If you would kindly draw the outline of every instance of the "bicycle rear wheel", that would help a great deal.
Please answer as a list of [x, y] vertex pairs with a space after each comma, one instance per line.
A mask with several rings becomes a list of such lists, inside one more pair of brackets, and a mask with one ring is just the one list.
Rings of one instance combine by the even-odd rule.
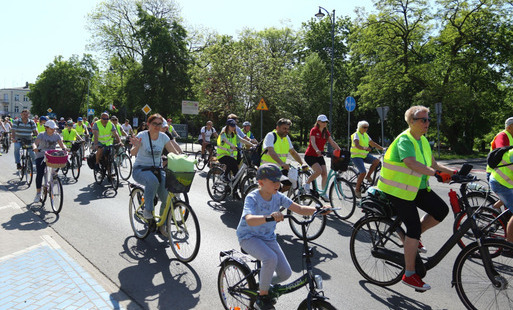
[[101, 167], [95, 167], [93, 170], [95, 182], [100, 186], [105, 176], [105, 170]]
[[29, 188], [31, 184], [33, 179], [33, 165], [32, 160], [30, 156], [29, 155], [26, 159], [26, 165], [24, 169], [24, 174], [23, 176], [26, 183]]
[[139, 239], [143, 239], [147, 237], [150, 231], [149, 228], [148, 220], [144, 219], [143, 215], [144, 203], [144, 193], [143, 189], [137, 187], [131, 191], [129, 199], [129, 213], [131, 226], [134, 233], [135, 237]]
[[386, 286], [394, 284], [400, 281], [404, 271], [404, 267], [399, 264], [378, 257], [374, 254], [376, 251], [395, 252], [402, 256], [403, 254], [403, 244], [402, 239], [406, 235], [401, 227], [394, 228], [392, 220], [382, 217], [368, 217], [357, 222], [354, 227], [350, 240], [350, 253], [353, 263], [360, 274], [369, 281], [380, 286]]
[[359, 173], [358, 170], [354, 167], [353, 166], [349, 166], [347, 170], [341, 175], [354, 187], [356, 184]]
[[456, 259], [453, 270], [453, 281], [458, 295], [463, 304], [469, 309], [512, 309], [513, 284], [511, 285], [512, 280], [513, 252], [513, 245], [505, 240], [493, 239], [483, 239], [482, 244], [483, 248], [491, 254], [499, 251], [502, 254], [491, 257], [490, 265], [496, 273], [495, 277], [496, 283], [492, 283], [487, 274], [479, 250], [479, 246], [476, 241], [463, 249]]
[[167, 218], [167, 230], [169, 234], [169, 242], [172, 250], [178, 260], [185, 263], [192, 261], [197, 256], [200, 245], [200, 229], [199, 222], [196, 215], [191, 206], [182, 201], [173, 201], [173, 204]]
[[61, 211], [63, 203], [63, 188], [59, 177], [55, 175], [54, 177], [53, 175], [53, 180], [49, 183], [50, 187], [49, 188], [49, 193], [50, 204], [52, 209], [55, 214], [57, 214]]
[[330, 203], [332, 207], [341, 208], [340, 210], [333, 210], [334, 214], [339, 218], [344, 220], [350, 218], [353, 214], [355, 210], [356, 206], [356, 197], [353, 188], [349, 182], [342, 178], [337, 178], [331, 185], [329, 191], [329, 195]]
[[258, 288], [254, 277], [250, 274], [251, 272], [248, 266], [232, 259], [226, 259], [221, 264], [217, 282], [219, 296], [225, 310], [242, 309], [252, 309], [258, 294]]
[[206, 150], [203, 158], [202, 155], [201, 150], [199, 151], [197, 151], [195, 155], [196, 164], [195, 164], [197, 169], [201, 171], [202, 170], [203, 170], [206, 165], [208, 154]]
[[132, 163], [130, 157], [125, 153], [123, 153], [119, 155], [119, 162], [118, 166], [119, 170], [119, 174], [122, 179], [126, 181], [131, 177], [132, 171]]
[[71, 169], [72, 175], [75, 180], [79, 180], [78, 179], [80, 175], [80, 161], [78, 153], [71, 156]]
[[[315, 220], [310, 223], [306, 228], [307, 238], [309, 240], [313, 240], [317, 238], [321, 235], [324, 230], [326, 226], [326, 216], [322, 215], [318, 215]], [[322, 203], [316, 198], [310, 195], [301, 195], [294, 198], [294, 202], [295, 202], [301, 205], [315, 207], [322, 206]], [[302, 238], [302, 230], [301, 225], [296, 224], [292, 219], [289, 219], [289, 225], [294, 233], [298, 238]], [[289, 210], [287, 210], [287, 214], [291, 215], [295, 217], [300, 220], [307, 220], [311, 218], [311, 216], [305, 215], [300, 215]]]
[[228, 185], [224, 182], [223, 178], [224, 170], [218, 167], [213, 167], [215, 168], [210, 169], [207, 175], [207, 188], [209, 196], [215, 201], [219, 202], [225, 199], [228, 193], [227, 188]]
[[258, 184], [254, 184], [252, 185], [248, 188], [247, 188], [245, 193], [243, 195], [242, 200], [244, 201], [247, 195], [253, 191], [257, 190], [259, 189], [259, 185]]
[[319, 309], [319, 310], [323, 309], [330, 310], [336, 310], [336, 308], [327, 301], [326, 300], [316, 299], [312, 300], [310, 304], [310, 309], [308, 306], [308, 300], [306, 299], [301, 302], [301, 303], [298, 308], [298, 310], [315, 310]]

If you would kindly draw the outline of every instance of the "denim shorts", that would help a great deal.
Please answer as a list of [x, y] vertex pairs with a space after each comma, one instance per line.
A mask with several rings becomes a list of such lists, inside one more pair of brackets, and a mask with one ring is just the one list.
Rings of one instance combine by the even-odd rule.
[[492, 190], [498, 195], [500, 199], [508, 209], [512, 212], [513, 212], [513, 188], [508, 188], [504, 186], [494, 179], [491, 175], [490, 178], [489, 183]]
[[358, 157], [352, 157], [351, 160], [354, 164], [358, 170], [360, 174], [365, 173], [366, 173], [366, 169], [364, 163], [372, 164], [373, 161], [377, 159], [376, 158], [370, 154], [366, 154], [368, 155], [364, 158]]

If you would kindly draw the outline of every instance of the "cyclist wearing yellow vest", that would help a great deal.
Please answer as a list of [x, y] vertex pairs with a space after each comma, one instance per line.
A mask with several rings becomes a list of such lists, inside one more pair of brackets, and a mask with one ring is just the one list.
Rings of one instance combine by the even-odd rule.
[[111, 119], [111, 121], [116, 128], [117, 132], [119, 136], [120, 137], [125, 136], [126, 138], [127, 134], [122, 128], [118, 121], [118, 118], [116, 116], [112, 116]]
[[249, 138], [252, 143], [257, 143], [257, 141], [254, 136], [252, 132], [251, 131], [251, 124], [249, 121], [245, 121], [243, 124], [243, 128], [242, 129], [245, 136]]
[[44, 125], [48, 119], [44, 116], [41, 116], [37, 124], [37, 132], [40, 133], [45, 132], [45, 127]]
[[[358, 178], [355, 187], [355, 193], [356, 197], [361, 198], [361, 191], [360, 187], [365, 177], [366, 177], [369, 183], [372, 183], [372, 174], [379, 164], [379, 160], [370, 154], [371, 147], [373, 147], [384, 150], [380, 145], [373, 141], [367, 133], [370, 124], [366, 121], [360, 121], [357, 126], [357, 130], [351, 137], [351, 158], [359, 172]], [[364, 162], [372, 165], [366, 175], [366, 171]]]
[[96, 165], [98, 166], [101, 158], [103, 154], [103, 147], [112, 145], [115, 138], [117, 143], [120, 143], [120, 138], [118, 134], [115, 126], [109, 120], [109, 115], [107, 112], [103, 112], [99, 121], [96, 121], [93, 126], [92, 130], [94, 137], [93, 149], [97, 150], [96, 155]]
[[[403, 283], [418, 290], [424, 291], [432, 288], [424, 282], [415, 272], [415, 258], [418, 252], [427, 252], [419, 241], [422, 233], [442, 221], [448, 213], [448, 205], [435, 193], [429, 187], [428, 180], [429, 176], [435, 176], [441, 182], [449, 182], [454, 171], [436, 162], [432, 154], [430, 144], [424, 136], [429, 128], [429, 109], [423, 106], [414, 106], [405, 111], [405, 119], [409, 126], [409, 129], [400, 134], [389, 147], [384, 157], [384, 161], [377, 187], [385, 193], [387, 197], [397, 210], [397, 214], [406, 227], [406, 236], [404, 241], [405, 273], [402, 279]], [[417, 207], [427, 213], [420, 221]]]
[[78, 117], [77, 119], [77, 123], [75, 124], [73, 128], [74, 128], [79, 136], [84, 137], [89, 135], [88, 129], [86, 124], [83, 122], [83, 118], [82, 117]]
[[240, 142], [254, 146], [251, 142], [239, 138], [236, 132], [236, 121], [232, 119], [228, 119], [225, 127], [221, 131], [218, 137], [217, 142], [218, 145], [217, 150], [217, 157], [220, 163], [225, 164], [226, 166], [225, 174], [224, 175], [225, 181], [229, 182], [229, 175], [231, 172], [234, 177], [238, 171], [238, 166], [236, 158], [237, 156], [237, 144]]
[[[513, 165], [511, 164], [513, 161], [513, 149], [508, 150], [510, 151], [505, 152], [500, 163], [495, 169], [491, 169], [491, 173], [489, 181], [490, 186], [493, 191], [498, 195], [500, 199], [509, 210], [513, 213]], [[506, 238], [508, 242], [513, 242], [513, 218], [508, 221], [506, 232]]]
[[168, 128], [170, 134], [172, 135], [176, 138], [181, 138], [181, 137], [176, 131], [172, 125], [172, 119], [170, 118], [167, 119], [167, 123], [169, 126], [169, 130]]
[[66, 128], [62, 130], [61, 136], [62, 134], [62, 139], [67, 148], [71, 148], [73, 142], [77, 140], [82, 142], [82, 138], [80, 137], [75, 129], [73, 129], [73, 121], [69, 120], [68, 120], [66, 124]]

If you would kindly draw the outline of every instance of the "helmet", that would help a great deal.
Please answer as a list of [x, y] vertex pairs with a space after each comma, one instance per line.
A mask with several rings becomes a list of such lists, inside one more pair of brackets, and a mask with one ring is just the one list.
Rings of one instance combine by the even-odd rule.
[[46, 121], [49, 119], [45, 116], [42, 116], [38, 119], [41, 121]]
[[82, 117], [78, 117], [77, 120], [78, 121], [83, 121], [83, 118]]
[[243, 127], [247, 126], [251, 126], [251, 123], [249, 121], [245, 121], [243, 124]]

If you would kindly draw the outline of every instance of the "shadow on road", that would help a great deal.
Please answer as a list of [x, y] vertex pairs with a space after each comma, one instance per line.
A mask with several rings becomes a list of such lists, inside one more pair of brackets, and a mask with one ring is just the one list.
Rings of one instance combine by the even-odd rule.
[[[81, 192], [76, 196], [77, 197], [73, 200], [77, 202], [81, 205], [88, 205], [91, 200], [96, 200], [106, 198], [114, 198], [117, 196], [117, 192], [109, 185], [104, 185], [106, 184], [99, 185], [95, 183], [92, 183], [78, 190]], [[121, 189], [121, 183], [120, 186]]]
[[370, 296], [385, 306], [384, 308], [393, 309], [432, 309], [432, 307], [395, 291], [387, 287], [383, 287], [377, 286], [365, 280], [362, 280], [358, 282], [362, 288], [368, 292], [369, 292]]

